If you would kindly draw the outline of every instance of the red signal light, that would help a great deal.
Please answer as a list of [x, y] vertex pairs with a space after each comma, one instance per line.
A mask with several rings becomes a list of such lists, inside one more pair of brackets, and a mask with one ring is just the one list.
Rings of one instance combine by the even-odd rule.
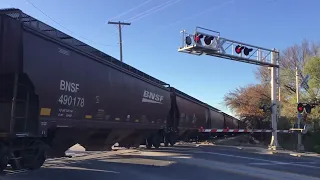
[[304, 105], [302, 103], [298, 103], [297, 109], [299, 113], [302, 113], [304, 109]]
[[203, 37], [203, 35], [201, 34], [196, 34], [194, 38], [194, 40], [196, 43], [200, 42], [200, 41]]
[[243, 47], [239, 45], [238, 44], [235, 48], [235, 52], [238, 54], [240, 54], [242, 50], [244, 47]]

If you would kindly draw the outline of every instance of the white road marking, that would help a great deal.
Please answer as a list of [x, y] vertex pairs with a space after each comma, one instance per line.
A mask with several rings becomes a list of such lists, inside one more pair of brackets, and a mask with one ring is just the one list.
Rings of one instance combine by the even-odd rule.
[[[196, 157], [188, 159], [181, 158], [177, 158], [173, 155], [174, 156], [170, 156], [162, 155], [163, 156], [155, 155], [159, 158], [162, 158], [167, 160], [176, 161], [176, 162], [190, 165], [195, 166], [213, 169], [237, 174], [241, 174], [247, 176], [257, 177], [261, 179], [278, 180], [302, 180], [300, 179], [307, 180], [319, 180], [319, 178], [306, 175], [304, 175], [296, 173], [279, 171], [260, 168], [255, 167], [251, 166], [247, 166], [243, 164], [236, 164], [228, 162], [224, 162], [212, 160], [197, 158]], [[155, 153], [146, 151], [145, 152], [140, 155], [142, 156], [151, 156]], [[169, 152], [165, 152], [163, 153], [167, 153]]]
[[317, 164], [317, 162], [282, 162], [284, 163], [280, 162], [282, 163], [247, 163], [250, 165], [278, 165], [276, 164], [283, 165], [294, 165], [299, 164], [297, 165], [306, 164]]

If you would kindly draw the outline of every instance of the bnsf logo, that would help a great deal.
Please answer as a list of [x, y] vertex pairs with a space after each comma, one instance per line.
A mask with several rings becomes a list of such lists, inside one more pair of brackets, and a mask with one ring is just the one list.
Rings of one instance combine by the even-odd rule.
[[142, 102], [153, 103], [163, 104], [162, 103], [162, 102], [164, 98], [164, 96], [158, 94], [145, 90], [144, 89], [143, 95]]

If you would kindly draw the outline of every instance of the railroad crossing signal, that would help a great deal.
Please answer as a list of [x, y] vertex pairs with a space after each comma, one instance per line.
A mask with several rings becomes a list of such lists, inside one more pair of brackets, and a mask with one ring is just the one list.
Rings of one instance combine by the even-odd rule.
[[[212, 45], [214, 38], [213, 36], [200, 34], [201, 33], [196, 33], [194, 36], [194, 42], [199, 45], [202, 45], [202, 38], [204, 43], [207, 47], [208, 46]], [[187, 45], [191, 45], [192, 44], [192, 40], [190, 36], [186, 36], [185, 38], [185, 42]]]
[[239, 54], [242, 52], [243, 49], [243, 54], [247, 56], [248, 56], [251, 51], [253, 51], [253, 49], [252, 48], [248, 48], [244, 46], [238, 45], [235, 47], [235, 51], [238, 55]]
[[305, 110], [307, 114], [310, 114], [311, 112], [312, 106], [310, 104], [306, 104], [305, 106]]
[[260, 109], [265, 113], [268, 112], [272, 112], [272, 107], [273, 105], [268, 106], [270, 105], [263, 105], [261, 107], [260, 105]]
[[304, 105], [302, 103], [298, 103], [297, 108], [297, 109], [299, 113], [303, 113], [304, 109]]
[[214, 39], [214, 37], [212, 36], [205, 36], [204, 41], [206, 45], [211, 45]]
[[[269, 148], [275, 149], [279, 146], [277, 138], [277, 93], [278, 85], [276, 81], [279, 74], [277, 74], [279, 67], [279, 52], [275, 49], [269, 49], [225, 38], [220, 37], [220, 32], [214, 31], [206, 28], [196, 27], [195, 32], [191, 34], [186, 32], [185, 30], [181, 31], [182, 35], [182, 46], [178, 47], [178, 52], [186, 53], [194, 55], [207, 55], [220, 58], [262, 66], [270, 67], [271, 71], [271, 101], [272, 105], [271, 108], [272, 130], [273, 128], [271, 142]], [[204, 38], [204, 44], [203, 46], [200, 39]], [[266, 111], [266, 105], [263, 109]], [[244, 55], [242, 57], [242, 50]]]
[[297, 108], [297, 109], [299, 113], [303, 113], [305, 109], [305, 112], [308, 114], [310, 114], [312, 109], [313, 108], [315, 107], [307, 103], [306, 104], [300, 103], [298, 103]]
[[278, 68], [280, 64], [271, 61], [274, 59], [278, 62], [279, 56], [278, 51], [264, 48], [249, 44], [232, 40], [226, 38], [220, 37], [220, 32], [215, 31], [199, 27], [196, 27], [195, 33], [187, 33], [185, 30], [181, 31], [182, 35], [182, 46], [179, 47], [178, 51], [181, 52], [196, 55], [207, 55], [242, 62], [263, 66], [273, 67]]

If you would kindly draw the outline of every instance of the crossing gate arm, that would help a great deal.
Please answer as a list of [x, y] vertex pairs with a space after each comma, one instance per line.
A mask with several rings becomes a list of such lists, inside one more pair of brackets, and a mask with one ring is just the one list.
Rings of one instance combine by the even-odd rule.
[[[199, 132], [204, 133], [211, 133], [209, 132], [214, 133], [258, 133], [273, 132], [273, 130], [269, 129], [204, 129], [200, 128], [199, 131]], [[290, 130], [278, 130], [275, 132], [282, 133], [292, 133], [297, 131], [298, 130], [294, 130], [288, 129]]]

